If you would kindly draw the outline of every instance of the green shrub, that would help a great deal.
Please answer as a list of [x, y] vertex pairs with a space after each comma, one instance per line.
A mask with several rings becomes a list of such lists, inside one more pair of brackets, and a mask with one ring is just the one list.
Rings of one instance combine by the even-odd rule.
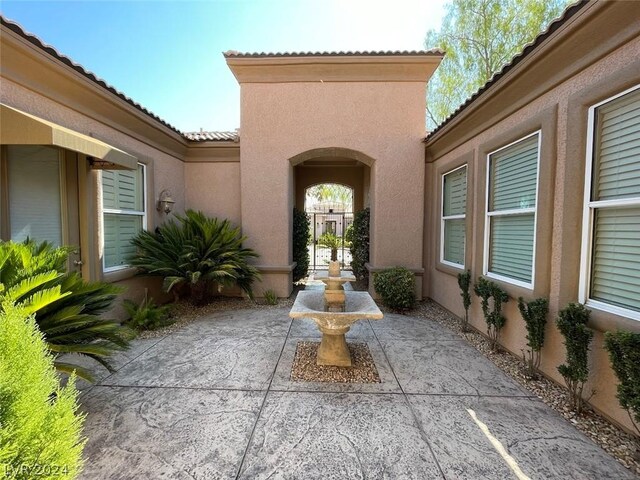
[[308, 272], [310, 261], [308, 246], [311, 239], [310, 230], [310, 221], [308, 216], [305, 212], [294, 208], [293, 213], [293, 236], [292, 240], [293, 256], [293, 261], [297, 263], [293, 271], [293, 281], [296, 282], [305, 277]]
[[330, 232], [326, 232], [318, 238], [318, 245], [327, 248], [331, 249], [331, 261], [337, 261], [338, 259], [337, 253], [339, 248], [343, 247], [343, 239], [335, 234]]
[[[502, 313], [502, 304], [509, 302], [509, 296], [495, 283], [488, 280], [483, 277], [479, 277], [474, 287], [474, 291], [477, 296], [481, 298], [481, 305], [487, 326], [487, 333], [490, 340], [490, 345], [492, 350], [497, 351], [499, 347], [499, 342], [500, 332], [506, 323], [506, 319]], [[493, 304], [493, 309], [490, 311], [490, 299]]]
[[219, 287], [237, 285], [253, 299], [252, 283], [260, 277], [257, 269], [249, 263], [249, 259], [258, 257], [257, 252], [241, 246], [246, 237], [241, 236], [239, 228], [232, 225], [229, 221], [206, 217], [202, 212], [187, 210], [184, 216], [176, 215], [176, 220], [170, 219], [157, 228], [155, 232], [143, 230], [131, 240], [137, 249], [137, 253], [131, 260], [131, 264], [139, 268], [143, 274], [163, 277], [163, 287], [166, 292], [172, 292], [177, 301], [183, 290], [187, 290], [193, 304], [204, 304], [212, 294], [213, 283], [217, 283]]
[[529, 349], [524, 355], [527, 365], [529, 377], [537, 378], [537, 373], [540, 365], [541, 357], [541, 349], [544, 343], [545, 331], [548, 309], [548, 301], [544, 298], [539, 298], [527, 303], [522, 297], [518, 297], [518, 307], [522, 317], [525, 321], [527, 332], [527, 345]]
[[415, 304], [416, 299], [415, 294], [415, 278], [413, 273], [404, 267], [393, 267], [374, 274], [374, 286], [375, 290], [381, 297], [384, 304], [393, 310], [400, 311], [411, 309]]
[[[114, 351], [127, 349], [132, 332], [113, 319], [102, 318], [102, 314], [109, 310], [118, 294], [122, 292], [121, 288], [102, 282], [85, 282], [78, 273], [64, 273], [70, 247], [54, 247], [50, 244], [28, 241], [23, 243], [0, 242], [0, 299], [4, 305], [16, 304], [22, 307], [27, 314], [35, 314], [35, 320], [47, 343], [49, 350], [56, 353], [76, 353], [93, 359], [112, 371], [108, 358]], [[57, 370], [68, 372], [74, 371], [80, 376], [91, 381], [92, 376], [88, 369], [55, 360]]]
[[266, 290], [263, 295], [264, 295], [265, 302], [269, 305], [277, 305], [278, 303], [278, 297], [277, 293], [273, 290]]
[[611, 361], [612, 367], [619, 381], [617, 388], [617, 397], [622, 408], [626, 410], [634, 426], [640, 435], [640, 333], [634, 333], [623, 331], [605, 333], [605, 347], [608, 352]]
[[169, 319], [169, 306], [159, 306], [154, 303], [153, 298], [148, 297], [145, 293], [145, 297], [139, 304], [129, 299], [125, 299], [123, 303], [124, 308], [129, 316], [127, 323], [131, 328], [138, 330], [154, 330], [169, 325], [175, 321]]
[[570, 407], [580, 414], [584, 406], [583, 389], [589, 375], [588, 356], [589, 347], [593, 337], [593, 332], [586, 327], [591, 312], [581, 304], [571, 303], [560, 312], [555, 324], [565, 339], [564, 344], [566, 348], [566, 363], [558, 367], [558, 371], [563, 377], [569, 392]]
[[465, 310], [465, 315], [463, 320], [462, 329], [463, 332], [467, 332], [469, 330], [468, 325], [468, 311], [471, 304], [470, 286], [471, 284], [471, 272], [472, 271], [468, 270], [463, 273], [459, 273], [457, 277], [459, 287], [461, 291], [461, 296], [463, 300], [463, 306]]
[[351, 264], [353, 273], [356, 278], [361, 281], [368, 281], [368, 272], [365, 265], [369, 260], [370, 236], [370, 208], [359, 211], [355, 214], [351, 234], [348, 230], [349, 235], [346, 239], [349, 241], [352, 258]]
[[[77, 392], [73, 374], [67, 386], [61, 387], [53, 366], [53, 360], [32, 317], [28, 317], [24, 311], [6, 303], [0, 313], [0, 470], [5, 478], [26, 479], [41, 478], [75, 478], [81, 469], [81, 456], [84, 444], [81, 434], [84, 416], [78, 413]], [[51, 475], [37, 475], [38, 471], [47, 473], [50, 469]]]

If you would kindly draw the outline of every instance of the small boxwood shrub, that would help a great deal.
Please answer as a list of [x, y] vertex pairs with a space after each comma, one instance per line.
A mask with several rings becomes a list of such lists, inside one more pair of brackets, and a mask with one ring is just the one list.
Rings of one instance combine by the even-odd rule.
[[611, 361], [612, 367], [619, 381], [617, 388], [617, 397], [622, 408], [626, 410], [636, 430], [640, 433], [640, 333], [635, 333], [623, 331], [616, 332], [607, 332], [605, 335], [605, 347], [608, 352]]
[[381, 297], [384, 305], [396, 311], [404, 311], [410, 309], [414, 306], [416, 300], [415, 293], [415, 282], [414, 273], [403, 267], [394, 267], [374, 274], [374, 286], [375, 290]]
[[465, 310], [465, 314], [462, 325], [462, 331], [465, 332], [469, 331], [468, 320], [468, 312], [471, 305], [471, 297], [470, 293], [471, 279], [471, 270], [467, 270], [463, 273], [459, 273], [457, 277], [459, 287], [461, 291], [461, 295], [463, 302], [463, 306]]
[[56, 374], [51, 356], [33, 318], [29, 317], [16, 307], [6, 304], [0, 314], [0, 475], [15, 479], [54, 478], [71, 479], [76, 477], [81, 467], [81, 456], [84, 444], [81, 433], [84, 416], [78, 413], [78, 392], [74, 385], [75, 375], [71, 377], [68, 384], [62, 387]]

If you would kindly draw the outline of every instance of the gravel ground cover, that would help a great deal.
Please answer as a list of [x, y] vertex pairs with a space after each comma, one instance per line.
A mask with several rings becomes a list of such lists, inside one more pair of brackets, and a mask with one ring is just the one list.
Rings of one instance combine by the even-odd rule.
[[542, 377], [536, 380], [530, 379], [526, 373], [526, 366], [522, 359], [507, 352], [492, 352], [486, 337], [477, 331], [463, 332], [461, 320], [456, 316], [433, 301], [426, 300], [418, 303], [417, 307], [407, 314], [427, 318], [452, 330], [481, 352], [497, 366], [569, 421], [635, 474], [640, 475], [640, 439], [625, 432], [587, 406], [582, 415], [576, 415], [568, 406], [568, 397], [565, 389], [549, 379]]
[[326, 382], [349, 383], [380, 383], [381, 381], [376, 367], [368, 347], [366, 343], [348, 343], [348, 347], [351, 354], [353, 364], [352, 367], [324, 366], [316, 364], [316, 358], [319, 342], [298, 342], [291, 373], [291, 380], [299, 382]]

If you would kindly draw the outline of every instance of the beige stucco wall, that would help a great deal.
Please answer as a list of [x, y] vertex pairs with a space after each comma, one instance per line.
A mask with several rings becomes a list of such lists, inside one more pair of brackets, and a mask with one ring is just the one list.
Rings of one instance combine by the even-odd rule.
[[[241, 84], [241, 116], [242, 122], [241, 175], [243, 231], [249, 236], [248, 244], [260, 253], [260, 264], [283, 268], [291, 264], [290, 232], [291, 214], [294, 201], [292, 189], [293, 168], [288, 159], [307, 151], [319, 148], [339, 147], [362, 153], [375, 160], [371, 166], [370, 202], [373, 216], [371, 262], [375, 266], [401, 265], [418, 268], [422, 267], [422, 243], [424, 160], [424, 147], [420, 141], [423, 136], [425, 84], [421, 82], [300, 82], [296, 83]], [[279, 291], [279, 295], [288, 295], [289, 291]]]
[[202, 211], [207, 215], [215, 217], [228, 219], [237, 225], [241, 225], [240, 192], [240, 162], [210, 162], [192, 163], [185, 163], [185, 199], [187, 208]]
[[[541, 128], [542, 138], [536, 254], [536, 273], [533, 291], [497, 281], [512, 297], [505, 310], [508, 321], [501, 335], [504, 346], [518, 356], [526, 345], [524, 324], [517, 310], [516, 298], [521, 295], [528, 300], [538, 297], [547, 297], [550, 301], [549, 321], [542, 357], [542, 371], [557, 382], [563, 383], [556, 367], [566, 359], [563, 340], [554, 324], [558, 311], [568, 303], [578, 301], [582, 218], [588, 107], [640, 82], [640, 38], [629, 42], [498, 123], [447, 153], [430, 159], [435, 161], [426, 165], [427, 180], [425, 222], [425, 254], [428, 280], [423, 293], [461, 317], [463, 313], [456, 277], [457, 271], [439, 263], [441, 177], [443, 173], [464, 163], [468, 165], [469, 178], [467, 208], [467, 238], [466, 263], [475, 278], [482, 274], [487, 153]], [[593, 406], [620, 424], [631, 428], [627, 413], [621, 410], [615, 397], [616, 380], [610, 367], [607, 355], [602, 347], [603, 331], [618, 328], [640, 331], [640, 322], [593, 310], [590, 326], [596, 331], [590, 354], [591, 379], [585, 390], [587, 396], [595, 389], [591, 402]], [[473, 326], [484, 332], [486, 328], [478, 300], [474, 295], [470, 318]], [[459, 134], [453, 129], [445, 135], [454, 136]]]
[[[152, 229], [164, 220], [165, 216], [155, 209], [157, 196], [162, 189], [169, 189], [175, 202], [174, 212], [182, 212], [185, 207], [184, 187], [185, 183], [183, 161], [131, 136], [125, 134], [111, 126], [96, 120], [90, 116], [90, 105], [86, 105], [88, 112], [85, 114], [24, 87], [6, 78], [0, 80], [0, 98], [1, 102], [86, 135], [90, 135], [137, 157], [139, 161], [147, 165], [147, 228]], [[87, 167], [85, 157], [79, 154], [79, 161], [84, 164], [81, 169], [79, 181], [80, 233], [82, 246], [83, 274], [85, 278], [102, 279], [120, 284], [125, 277], [131, 277], [132, 272], [102, 275], [100, 238], [101, 220], [98, 214], [99, 197], [98, 172]], [[128, 287], [123, 296], [141, 300], [148, 282], [140, 278], [129, 278], [123, 285]], [[156, 291], [154, 295], [157, 299], [160, 292]], [[153, 290], [159, 290], [150, 284]]]

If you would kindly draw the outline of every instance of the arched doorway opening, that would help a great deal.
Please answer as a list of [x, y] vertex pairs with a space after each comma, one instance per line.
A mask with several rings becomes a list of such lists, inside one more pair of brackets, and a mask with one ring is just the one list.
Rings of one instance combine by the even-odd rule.
[[295, 208], [306, 213], [310, 222], [309, 263], [309, 271], [325, 270], [333, 256], [342, 263], [343, 269], [349, 270], [351, 266], [351, 255], [349, 242], [345, 237], [356, 213], [370, 206], [370, 199], [373, 195], [372, 167], [375, 163], [372, 158], [360, 152], [348, 149], [334, 147], [314, 149], [300, 154], [290, 159], [293, 170], [293, 187]]
[[354, 213], [353, 209], [354, 189], [346, 185], [334, 183], [322, 183], [305, 188], [305, 203], [304, 210], [307, 215], [311, 228], [310, 242], [309, 247], [310, 269], [314, 271], [326, 268], [330, 260], [339, 261], [343, 269], [347, 270], [351, 268], [351, 255], [348, 234], [349, 229], [353, 223]]

